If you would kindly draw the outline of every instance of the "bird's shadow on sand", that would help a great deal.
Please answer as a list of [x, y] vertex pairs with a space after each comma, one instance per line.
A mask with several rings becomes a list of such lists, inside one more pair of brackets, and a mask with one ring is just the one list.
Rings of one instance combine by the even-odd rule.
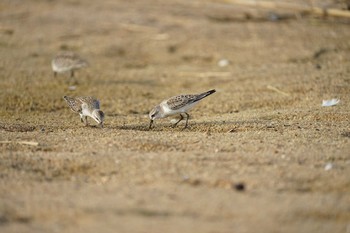
[[[141, 124], [134, 124], [118, 126], [119, 125], [108, 126], [109, 129], [125, 130], [138, 131], [163, 132], [209, 132], [207, 131], [216, 132], [232, 132], [236, 129], [240, 127], [247, 127], [251, 128], [258, 123], [259, 124], [265, 124], [262, 122], [258, 122], [254, 121], [250, 122], [242, 121], [209, 121], [203, 122], [198, 123], [194, 122], [190, 123], [188, 127], [184, 129], [184, 124], [180, 124], [173, 128], [173, 124], [165, 123], [158, 123], [153, 125], [151, 129], [149, 129], [149, 123]], [[248, 126], [251, 125], [251, 127]]]

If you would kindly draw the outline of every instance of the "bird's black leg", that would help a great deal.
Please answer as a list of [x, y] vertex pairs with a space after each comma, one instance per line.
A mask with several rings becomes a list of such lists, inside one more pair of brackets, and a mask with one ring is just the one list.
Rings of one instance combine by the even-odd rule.
[[75, 76], [74, 75], [74, 70], [72, 70], [71, 73], [70, 77], [69, 84], [73, 85], [77, 85], [78, 83], [78, 82]]
[[153, 120], [150, 121], [149, 130], [151, 129], [153, 124]]
[[171, 127], [176, 127], [178, 123], [182, 121], [184, 117], [183, 116], [180, 112], [180, 119]]
[[185, 112], [186, 116], [187, 116], [185, 125], [184, 129], [186, 129], [188, 126], [188, 122], [190, 115], [189, 114]]
[[87, 116], [84, 116], [84, 120], [85, 126], [88, 126], [88, 121]]

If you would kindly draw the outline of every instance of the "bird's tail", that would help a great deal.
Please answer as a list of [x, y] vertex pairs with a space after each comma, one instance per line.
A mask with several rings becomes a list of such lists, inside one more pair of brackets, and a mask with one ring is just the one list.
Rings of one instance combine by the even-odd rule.
[[206, 92], [199, 94], [198, 95], [196, 99], [196, 101], [198, 101], [216, 92], [216, 91], [217, 90], [213, 89], [211, 90], [210, 90]]

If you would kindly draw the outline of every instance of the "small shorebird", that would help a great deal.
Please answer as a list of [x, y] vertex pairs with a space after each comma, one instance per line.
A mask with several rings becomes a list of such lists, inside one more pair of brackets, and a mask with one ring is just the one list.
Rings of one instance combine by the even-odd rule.
[[178, 123], [184, 119], [183, 113], [185, 116], [186, 114], [186, 120], [185, 127], [183, 128], [187, 128], [188, 124], [189, 114], [186, 112], [188, 111], [193, 107], [201, 100], [206, 97], [216, 92], [214, 89], [200, 94], [186, 95], [180, 95], [172, 97], [163, 101], [158, 105], [151, 110], [149, 114], [150, 122], [149, 129], [151, 129], [153, 122], [155, 119], [164, 118], [168, 116], [176, 114], [180, 114], [180, 118], [173, 126], [173, 127], [177, 126]]
[[87, 126], [88, 124], [87, 118], [88, 116], [92, 118], [98, 123], [101, 128], [103, 127], [104, 115], [104, 114], [100, 109], [100, 104], [99, 100], [89, 96], [90, 97], [75, 97], [63, 96], [64, 100], [65, 100], [72, 111], [79, 113], [81, 121], [82, 122]]
[[70, 71], [70, 78], [74, 77], [74, 71], [81, 68], [88, 66], [88, 65], [87, 61], [83, 59], [76, 54], [72, 52], [66, 51], [67, 52], [62, 52], [55, 56], [52, 61], [51, 63], [52, 69], [54, 73], [54, 77], [56, 77], [57, 73], [62, 73]]

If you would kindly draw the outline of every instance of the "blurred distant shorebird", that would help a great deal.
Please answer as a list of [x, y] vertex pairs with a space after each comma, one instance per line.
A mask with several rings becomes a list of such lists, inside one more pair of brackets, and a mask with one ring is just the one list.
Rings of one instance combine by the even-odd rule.
[[53, 72], [54, 72], [54, 77], [56, 77], [57, 73], [62, 73], [71, 71], [70, 72], [70, 78], [74, 77], [74, 71], [82, 68], [88, 66], [88, 62], [73, 52], [66, 51], [60, 53], [54, 57], [51, 63]]
[[90, 117], [94, 119], [102, 129], [103, 125], [104, 119], [104, 114], [100, 109], [100, 104], [99, 100], [89, 96], [90, 97], [75, 97], [63, 96], [64, 100], [65, 100], [72, 111], [79, 113], [81, 121], [82, 122], [87, 126], [88, 124], [87, 117]]
[[196, 94], [180, 95], [172, 97], [163, 101], [158, 105], [151, 110], [149, 114], [150, 122], [149, 129], [153, 128], [152, 127], [153, 122], [155, 119], [164, 118], [171, 115], [180, 114], [180, 118], [172, 127], [176, 127], [178, 123], [182, 121], [184, 118], [183, 113], [186, 117], [186, 121], [184, 129], [188, 127], [188, 123], [189, 115], [187, 112], [196, 105], [199, 101], [208, 96], [216, 92], [214, 89], [200, 94]]

